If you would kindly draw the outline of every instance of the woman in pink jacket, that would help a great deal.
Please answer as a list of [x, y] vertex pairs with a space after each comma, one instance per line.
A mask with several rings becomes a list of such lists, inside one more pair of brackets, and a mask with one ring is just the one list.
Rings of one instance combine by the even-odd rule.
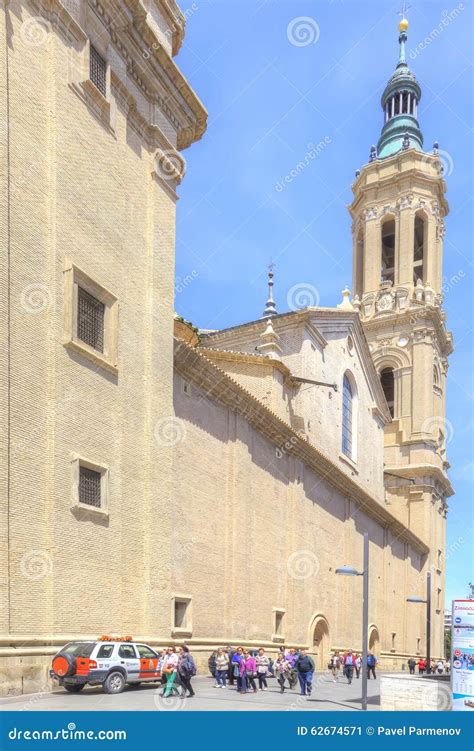
[[251, 656], [249, 652], [245, 650], [244, 657], [240, 663], [240, 673], [242, 681], [242, 693], [245, 693], [251, 689], [255, 694], [257, 691], [255, 682], [256, 670], [256, 663], [255, 658]]

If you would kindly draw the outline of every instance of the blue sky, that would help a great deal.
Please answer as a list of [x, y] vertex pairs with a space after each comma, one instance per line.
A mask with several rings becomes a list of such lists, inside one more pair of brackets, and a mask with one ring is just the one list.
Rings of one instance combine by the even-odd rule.
[[[382, 124], [381, 93], [398, 60], [399, 3], [340, 0], [198, 0], [180, 2], [188, 17], [187, 34], [177, 61], [209, 111], [209, 127], [203, 139], [185, 152], [188, 172], [180, 189], [177, 230], [176, 311], [202, 328], [222, 328], [260, 317], [266, 298], [266, 269], [271, 257], [275, 263], [275, 295], [279, 312], [288, 310], [287, 293], [297, 283], [316, 288], [320, 305], [333, 306], [340, 302], [343, 286], [351, 283], [351, 236], [348, 210], [355, 170], [368, 161], [370, 146], [377, 142]], [[411, 2], [407, 49], [409, 62], [423, 89], [418, 113], [427, 151], [438, 140], [445, 168], [450, 208], [444, 249], [445, 305], [457, 348], [450, 360], [448, 402], [448, 457], [452, 465], [450, 476], [457, 493], [450, 501], [448, 524], [447, 600], [466, 595], [468, 581], [474, 581], [472, 566], [472, 505], [474, 425], [472, 369], [473, 361], [472, 251], [473, 223], [472, 64], [473, 4], [431, 0], [427, 2]], [[281, 189], [281, 182], [318, 143], [324, 144], [302, 172]]]

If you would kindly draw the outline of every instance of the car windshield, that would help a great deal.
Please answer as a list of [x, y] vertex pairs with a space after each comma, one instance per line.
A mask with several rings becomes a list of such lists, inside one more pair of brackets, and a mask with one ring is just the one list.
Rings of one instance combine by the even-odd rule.
[[88, 657], [90, 656], [95, 645], [95, 642], [73, 642], [66, 645], [60, 652], [65, 653], [78, 657]]

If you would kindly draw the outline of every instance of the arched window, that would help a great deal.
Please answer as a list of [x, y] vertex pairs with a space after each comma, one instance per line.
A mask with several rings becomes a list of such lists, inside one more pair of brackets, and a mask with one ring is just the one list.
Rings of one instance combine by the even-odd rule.
[[349, 378], [345, 374], [343, 381], [342, 408], [342, 452], [352, 459], [353, 453], [353, 396], [354, 398], [353, 391]]
[[356, 286], [355, 293], [362, 297], [364, 290], [364, 234], [362, 228], [358, 234], [356, 244]]
[[424, 282], [424, 256], [425, 234], [425, 221], [422, 215], [418, 214], [415, 216], [414, 235], [413, 264], [413, 283], [416, 285], [418, 279]]
[[380, 376], [380, 380], [387, 404], [389, 408], [390, 414], [393, 419], [394, 415], [394, 372], [392, 368], [386, 368], [381, 371]]
[[383, 281], [390, 281], [394, 284], [395, 268], [395, 219], [387, 219], [382, 225], [381, 231], [382, 247], [382, 275]]
[[433, 367], [433, 386], [437, 388], [441, 388], [441, 380], [440, 371], [438, 365], [435, 363]]

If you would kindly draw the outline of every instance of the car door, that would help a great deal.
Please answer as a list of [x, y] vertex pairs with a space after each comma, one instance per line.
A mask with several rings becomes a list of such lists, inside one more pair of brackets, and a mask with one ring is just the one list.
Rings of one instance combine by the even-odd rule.
[[139, 679], [145, 681], [155, 681], [162, 675], [158, 669], [159, 656], [154, 650], [147, 645], [141, 644], [137, 644], [136, 647], [139, 655], [140, 667]]
[[118, 662], [120, 666], [125, 668], [127, 675], [127, 682], [132, 683], [140, 680], [139, 676], [140, 670], [140, 661], [134, 644], [128, 643], [124, 643], [119, 645], [118, 654]]

